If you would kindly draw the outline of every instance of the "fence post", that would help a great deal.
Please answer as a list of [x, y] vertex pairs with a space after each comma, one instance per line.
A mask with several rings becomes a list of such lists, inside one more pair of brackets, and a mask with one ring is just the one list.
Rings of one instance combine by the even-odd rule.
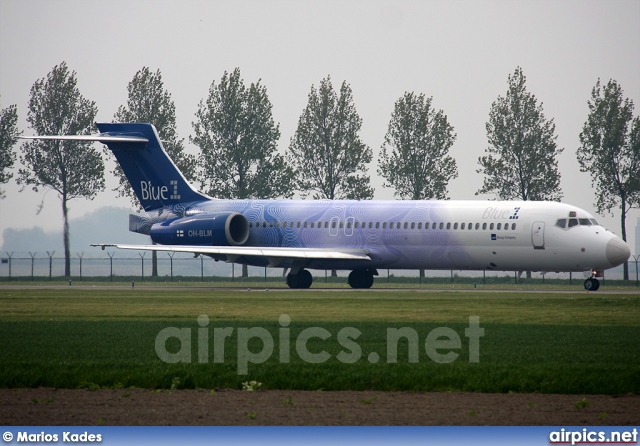
[[82, 263], [84, 252], [84, 251], [81, 253], [76, 255], [79, 257], [79, 280], [82, 281]]
[[6, 252], [7, 256], [8, 256], [9, 274], [9, 281], [11, 281], [12, 269], [12, 258], [13, 252], [9, 253], [10, 252]]
[[110, 252], [107, 252], [108, 255], [110, 259], [110, 281], [113, 282], [113, 259], [114, 253]]
[[638, 271], [638, 260], [640, 260], [640, 254], [636, 255], [638, 256], [634, 256], [634, 258], [636, 269], [636, 286], [640, 286]]
[[142, 253], [143, 254], [138, 253], [141, 259], [141, 281], [144, 281], [144, 258], [146, 254], [146, 252]]
[[35, 280], [34, 279], [34, 263], [36, 252], [32, 253], [29, 250], [29, 252], [31, 259], [31, 281]]
[[201, 265], [201, 281], [204, 282], [203, 265], [203, 257], [204, 256], [200, 255]]
[[55, 250], [50, 253], [47, 250], [47, 254], [49, 257], [49, 279], [51, 282], [52, 278], [52, 258], [55, 252]]
[[235, 263], [232, 263], [232, 282], [236, 281], [235, 280]]
[[170, 271], [171, 281], [173, 281], [173, 257], [175, 254], [175, 252], [168, 252], [167, 254], [169, 255], [170, 259]]

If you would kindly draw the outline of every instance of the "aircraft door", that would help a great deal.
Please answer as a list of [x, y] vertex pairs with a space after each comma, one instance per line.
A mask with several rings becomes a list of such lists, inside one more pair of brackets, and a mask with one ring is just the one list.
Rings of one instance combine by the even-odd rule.
[[532, 229], [532, 242], [535, 249], [544, 249], [544, 231], [545, 223], [538, 221], [533, 224]]

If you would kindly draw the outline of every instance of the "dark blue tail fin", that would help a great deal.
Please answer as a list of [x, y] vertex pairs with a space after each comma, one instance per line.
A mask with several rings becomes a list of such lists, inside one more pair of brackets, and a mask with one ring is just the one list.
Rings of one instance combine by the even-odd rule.
[[[153, 125], [144, 123], [96, 123], [102, 137], [108, 137], [102, 140], [114, 154], [144, 210], [152, 210], [160, 207], [187, 202], [209, 200], [209, 197], [193, 189], [162, 147], [157, 131]], [[127, 141], [125, 137], [140, 137], [148, 141], [134, 139]]]

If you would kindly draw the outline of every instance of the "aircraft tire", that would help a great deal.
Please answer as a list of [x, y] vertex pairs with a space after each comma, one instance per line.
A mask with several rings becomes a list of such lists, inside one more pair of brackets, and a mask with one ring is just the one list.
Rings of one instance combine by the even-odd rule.
[[355, 289], [366, 289], [370, 288], [373, 284], [374, 280], [373, 275], [370, 271], [366, 270], [355, 270], [350, 273], [348, 278], [348, 282], [351, 287]]
[[596, 291], [599, 289], [600, 283], [597, 279], [593, 278], [590, 278], [586, 280], [585, 279], [584, 286], [587, 291]]
[[286, 280], [289, 287], [293, 289], [309, 289], [313, 281], [313, 278], [310, 272], [306, 270], [302, 270], [295, 274], [288, 274]]

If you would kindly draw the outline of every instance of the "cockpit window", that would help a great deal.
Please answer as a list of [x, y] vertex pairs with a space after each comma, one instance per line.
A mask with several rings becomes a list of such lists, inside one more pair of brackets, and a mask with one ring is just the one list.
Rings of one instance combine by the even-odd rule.
[[562, 218], [557, 220], [555, 226], [564, 229], [568, 229], [572, 228], [576, 226], [599, 226], [596, 220], [592, 218], [573, 218], [565, 219], [567, 218]]

